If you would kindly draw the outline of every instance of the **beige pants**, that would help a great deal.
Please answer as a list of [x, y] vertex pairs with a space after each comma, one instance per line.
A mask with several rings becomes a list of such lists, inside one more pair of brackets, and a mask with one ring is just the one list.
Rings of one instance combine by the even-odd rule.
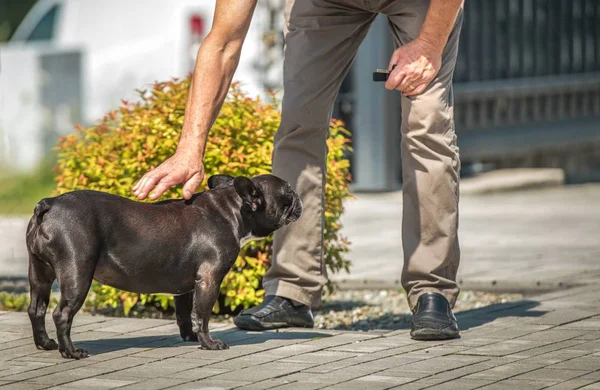
[[[418, 36], [430, 2], [422, 0], [299, 0], [295, 2], [288, 0], [286, 11], [286, 40], [284, 70], [284, 96], [282, 102], [282, 122], [276, 135], [273, 157], [273, 172], [291, 183], [304, 202], [304, 213], [300, 220], [275, 234], [273, 263], [264, 278], [265, 294], [283, 296], [314, 307], [320, 306], [322, 288], [328, 279], [323, 258], [323, 213], [328, 129], [335, 97], [377, 12], [386, 13], [396, 46], [406, 44]], [[457, 55], [459, 33], [462, 20], [461, 11], [443, 54], [442, 65], [438, 75], [423, 94], [413, 98], [402, 97], [402, 135], [401, 150], [403, 169], [403, 219], [402, 223], [404, 256], [402, 283], [409, 296], [409, 305], [413, 308], [419, 295], [430, 290], [443, 293], [453, 306], [459, 291], [455, 280], [459, 263], [458, 224], [458, 190], [460, 164], [453, 121], [452, 78]]]

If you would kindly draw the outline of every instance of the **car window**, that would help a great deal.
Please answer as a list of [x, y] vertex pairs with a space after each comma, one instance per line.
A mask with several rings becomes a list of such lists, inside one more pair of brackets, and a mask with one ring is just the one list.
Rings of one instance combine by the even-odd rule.
[[27, 39], [27, 41], [44, 41], [51, 40], [53, 37], [55, 28], [55, 24], [60, 7], [59, 5], [55, 5], [45, 14], [36, 26]]

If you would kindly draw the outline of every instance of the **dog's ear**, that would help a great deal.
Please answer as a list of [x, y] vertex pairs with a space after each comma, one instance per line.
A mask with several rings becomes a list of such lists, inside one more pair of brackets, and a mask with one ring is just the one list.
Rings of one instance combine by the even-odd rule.
[[228, 175], [221, 174], [217, 174], [217, 175], [210, 176], [208, 180], [208, 185], [209, 189], [213, 190], [214, 189], [224, 188], [232, 185], [234, 181], [234, 179], [232, 176]]
[[242, 198], [244, 206], [250, 211], [254, 212], [261, 208], [264, 203], [264, 199], [262, 193], [259, 188], [257, 188], [249, 178], [242, 176], [234, 178], [234, 186], [238, 195]]

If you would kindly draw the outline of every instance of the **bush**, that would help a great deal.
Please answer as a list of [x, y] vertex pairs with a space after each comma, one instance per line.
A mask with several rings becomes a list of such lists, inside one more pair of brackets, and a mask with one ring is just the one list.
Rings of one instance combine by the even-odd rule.
[[[175, 152], [183, 122], [189, 82], [189, 78], [155, 84], [150, 91], [139, 91], [140, 101], [135, 103], [123, 101], [118, 109], [107, 114], [99, 124], [88, 128], [78, 127], [74, 133], [60, 139], [57, 146], [58, 160], [56, 171], [56, 194], [82, 189], [105, 191], [133, 199], [131, 188], [142, 175], [165, 160]], [[277, 101], [266, 102], [246, 96], [238, 86], [234, 83], [210, 133], [204, 159], [206, 178], [217, 173], [252, 176], [271, 172], [272, 139], [280, 121]], [[325, 261], [330, 271], [348, 270], [349, 263], [344, 257], [349, 244], [340, 234], [340, 217], [343, 211], [342, 201], [348, 197], [349, 163], [345, 156], [349, 148], [347, 134], [342, 122], [333, 120], [331, 124], [331, 136], [327, 143], [329, 147], [325, 222]], [[248, 243], [241, 251], [232, 270], [225, 278], [221, 286], [221, 296], [214, 310], [220, 312], [253, 306], [262, 302], [264, 291], [260, 283], [269, 265], [272, 242], [270, 238], [262, 241]], [[94, 283], [87, 303], [100, 309], [110, 308], [121, 310], [126, 316], [133, 307], [149, 305], [168, 311], [174, 303], [170, 296], [132, 294]], [[161, 199], [182, 197], [180, 185], [166, 193]], [[206, 179], [198, 191], [206, 190]]]

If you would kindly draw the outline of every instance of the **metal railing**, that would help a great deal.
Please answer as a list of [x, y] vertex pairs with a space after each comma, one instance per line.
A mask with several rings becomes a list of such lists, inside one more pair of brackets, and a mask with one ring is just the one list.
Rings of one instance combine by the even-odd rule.
[[[497, 160], [506, 156], [525, 155], [541, 148], [555, 149], [564, 145], [571, 147], [600, 139], [600, 0], [473, 0], [465, 2], [465, 13], [454, 80], [454, 102], [456, 127], [463, 162], [485, 161], [488, 157]], [[395, 145], [401, 124], [389, 120], [401, 107], [384, 107], [379, 103], [383, 95], [379, 84], [361, 82], [376, 68], [388, 62], [391, 50], [381, 50], [381, 37], [392, 41], [383, 25], [375, 24], [364, 43], [351, 73], [343, 84], [334, 109], [334, 116], [344, 120], [354, 135], [352, 165], [356, 188], [363, 190], [386, 190], [398, 188], [401, 168], [389, 145]], [[383, 139], [386, 146], [375, 145]]]
[[480, 0], [465, 2], [465, 19], [461, 36], [458, 60], [454, 77], [456, 96], [455, 110], [456, 128], [459, 133], [501, 126], [542, 122], [600, 116], [600, 0]]

